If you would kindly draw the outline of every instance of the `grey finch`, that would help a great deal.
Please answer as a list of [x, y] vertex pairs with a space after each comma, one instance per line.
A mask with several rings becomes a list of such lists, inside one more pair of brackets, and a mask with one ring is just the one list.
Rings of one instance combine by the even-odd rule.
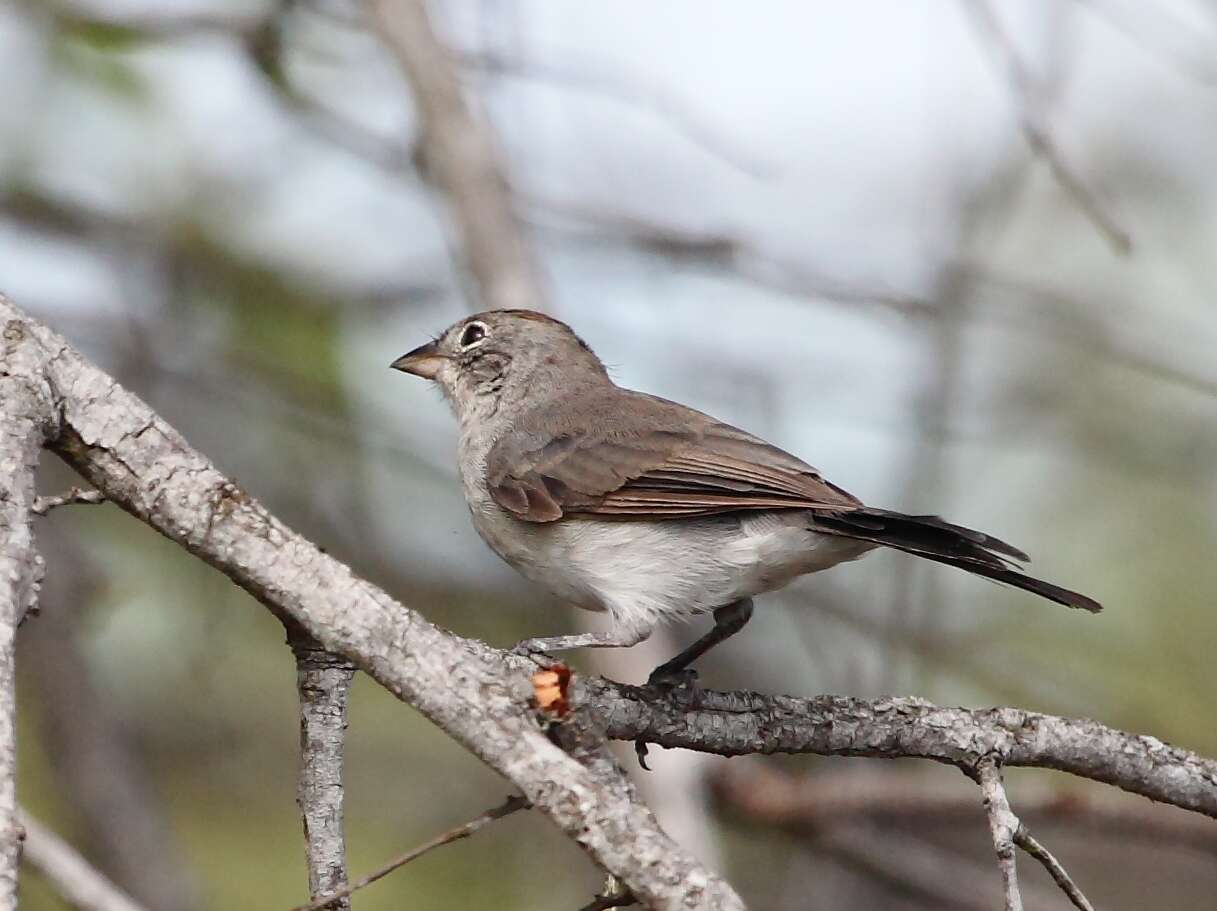
[[485, 311], [456, 323], [432, 341], [399, 358], [392, 367], [438, 383], [460, 423], [457, 465], [475, 529], [495, 553], [527, 578], [579, 607], [611, 614], [612, 630], [525, 640], [516, 647], [519, 652], [540, 653], [583, 647], [625, 647], [646, 639], [658, 623], [710, 612], [714, 618], [713, 630], [652, 673], [652, 681], [672, 677], [749, 621], [753, 596], [781, 588], [799, 576], [822, 570], [885, 546], [1013, 586], [1069, 607], [1099, 612], [1096, 600], [1022, 573], [1016, 567], [1027, 555], [998, 538], [930, 516], [905, 514], [867, 506], [796, 457], [744, 431], [685, 406], [616, 385], [592, 350], [564, 323], [530, 310]]

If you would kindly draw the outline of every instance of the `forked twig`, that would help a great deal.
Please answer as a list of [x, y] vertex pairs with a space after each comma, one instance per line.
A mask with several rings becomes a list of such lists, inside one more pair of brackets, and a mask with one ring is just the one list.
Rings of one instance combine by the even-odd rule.
[[987, 0], [964, 0], [965, 10], [969, 12], [979, 34], [995, 48], [1015, 100], [1021, 129], [1031, 149], [1047, 163], [1058, 183], [1079, 209], [1118, 254], [1126, 255], [1131, 252], [1133, 244], [1130, 234], [1106, 210], [1093, 191], [1067, 162], [1048, 123], [1045, 113], [1035, 101], [1036, 89], [1034, 78]]
[[1042, 864], [1060, 888], [1080, 911], [1094, 911], [1094, 907], [1073, 881], [1059, 861], [1040, 843], [1032, 836], [1027, 828], [1020, 823], [1014, 834], [1014, 842], [1028, 854]]
[[977, 780], [981, 788], [999, 868], [1002, 873], [1006, 911], [1022, 911], [1023, 906], [1017, 878], [1014, 836], [1020, 824], [1010, 807], [1001, 778], [1000, 768], [996, 762], [990, 759], [980, 763], [977, 769]]
[[1073, 881], [1063, 866], [1047, 849], [1032, 836], [1027, 828], [1012, 811], [1002, 782], [1000, 766], [992, 757], [978, 763], [975, 777], [981, 788], [1005, 889], [1006, 911], [1021, 911], [1023, 906], [1016, 875], [1015, 846], [1019, 847], [1045, 867], [1058, 886], [1080, 911], [1095, 911], [1093, 906]]

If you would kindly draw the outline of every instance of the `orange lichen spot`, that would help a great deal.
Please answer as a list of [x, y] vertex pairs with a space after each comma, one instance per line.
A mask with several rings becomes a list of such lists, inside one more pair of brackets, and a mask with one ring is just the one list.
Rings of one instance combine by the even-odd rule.
[[569, 667], [561, 663], [538, 671], [530, 677], [534, 690], [534, 700], [538, 709], [547, 714], [560, 718], [569, 713], [571, 707], [568, 694], [572, 673]]

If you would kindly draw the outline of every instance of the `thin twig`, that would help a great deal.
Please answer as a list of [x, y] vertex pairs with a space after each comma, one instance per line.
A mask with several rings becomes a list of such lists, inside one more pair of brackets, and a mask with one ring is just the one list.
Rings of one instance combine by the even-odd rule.
[[62, 506], [84, 504], [96, 505], [106, 502], [104, 495], [99, 490], [87, 490], [77, 487], [73, 487], [63, 494], [48, 496], [40, 496], [36, 498], [31, 511], [40, 516], [46, 516], [51, 510]]
[[1014, 834], [1014, 843], [1044, 866], [1060, 888], [1080, 911], [1094, 911], [1094, 907], [1073, 881], [1065, 869], [1051, 853], [1031, 835], [1028, 829], [1020, 823]]
[[1052, 132], [1046, 116], [1035, 102], [1035, 78], [1025, 64], [994, 10], [986, 0], [965, 0], [964, 7], [970, 14], [976, 29], [999, 53], [1002, 67], [1016, 102], [1021, 129], [1031, 149], [1048, 164], [1056, 180], [1081, 211], [1118, 254], [1125, 255], [1131, 252], [1133, 244], [1130, 234], [1110, 215], [1081, 177], [1068, 164]]
[[21, 809], [18, 816], [25, 833], [23, 859], [37, 869], [69, 906], [80, 911], [144, 911], [139, 905], [84, 859], [76, 850]]
[[700, 149], [753, 178], [766, 179], [777, 176], [774, 165], [758, 158], [750, 152], [737, 148], [735, 143], [714, 125], [703, 119], [684, 101], [657, 84], [646, 85], [631, 79], [628, 72], [616, 72], [596, 65], [585, 56], [577, 60], [557, 61], [553, 52], [531, 54], [527, 58], [499, 49], [463, 53], [460, 60], [464, 65], [488, 73], [548, 83], [573, 91], [599, 95], [609, 100], [652, 112], [666, 125], [678, 132]]
[[1006, 911], [1022, 911], [1023, 905], [1017, 879], [1014, 836], [1021, 824], [1010, 807], [1001, 778], [1000, 768], [992, 759], [981, 761], [977, 768], [977, 780], [981, 788], [985, 807], [988, 815], [990, 829], [1003, 881]]
[[524, 797], [517, 795], [508, 798], [503, 804], [487, 811], [466, 823], [450, 830], [398, 856], [371, 873], [329, 895], [296, 907], [291, 911], [319, 911], [380, 879], [434, 849], [458, 840], [468, 837], [491, 822], [520, 810], [529, 808], [530, 804]]

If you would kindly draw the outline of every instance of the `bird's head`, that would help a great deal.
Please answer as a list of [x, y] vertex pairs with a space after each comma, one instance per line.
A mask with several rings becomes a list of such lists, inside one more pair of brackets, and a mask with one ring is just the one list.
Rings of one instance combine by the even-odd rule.
[[497, 414], [504, 403], [528, 400], [538, 403], [581, 385], [608, 382], [605, 368], [588, 346], [565, 323], [531, 310], [499, 310], [480, 313], [456, 322], [431, 341], [396, 359], [390, 367], [437, 382], [461, 421], [474, 417], [487, 418]]

